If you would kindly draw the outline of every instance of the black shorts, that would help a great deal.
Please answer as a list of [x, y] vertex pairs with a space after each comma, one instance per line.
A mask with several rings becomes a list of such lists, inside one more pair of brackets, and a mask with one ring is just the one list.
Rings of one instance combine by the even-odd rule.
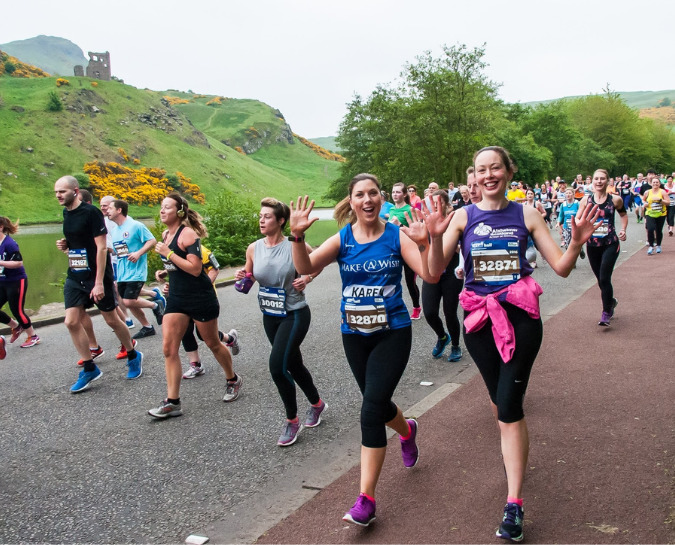
[[141, 281], [136, 281], [124, 282], [118, 281], [117, 284], [118, 292], [121, 298], [124, 299], [134, 300], [138, 298], [145, 283]]
[[95, 285], [95, 280], [77, 281], [67, 277], [64, 287], [64, 301], [66, 309], [81, 306], [86, 309], [90, 308], [95, 304], [100, 311], [105, 312], [113, 311], [117, 306], [113, 283], [108, 279], [104, 277], [104, 297], [96, 303], [91, 299], [90, 294]]
[[219, 314], [219, 303], [215, 293], [210, 297], [203, 297], [187, 298], [172, 296], [170, 290], [165, 311], [165, 314], [178, 313], [186, 315], [196, 322], [207, 322], [218, 318]]

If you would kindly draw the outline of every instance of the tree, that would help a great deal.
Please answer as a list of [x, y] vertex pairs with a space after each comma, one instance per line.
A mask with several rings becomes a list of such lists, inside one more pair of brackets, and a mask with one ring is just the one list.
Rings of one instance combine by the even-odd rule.
[[334, 198], [342, 198], [346, 193], [346, 183], [357, 172], [370, 171], [380, 177], [387, 188], [397, 181], [424, 183], [434, 180], [445, 186], [449, 181], [461, 181], [475, 149], [491, 141], [495, 133], [496, 120], [500, 117], [500, 103], [496, 97], [497, 85], [484, 77], [484, 48], [467, 49], [465, 45], [453, 47], [444, 47], [442, 55], [436, 59], [429, 51], [417, 58], [415, 63], [406, 65], [401, 74], [401, 80], [395, 85], [379, 86], [366, 101], [357, 95], [348, 106], [348, 111], [341, 125], [337, 140], [347, 161], [343, 166], [341, 177], [332, 184], [329, 195]]

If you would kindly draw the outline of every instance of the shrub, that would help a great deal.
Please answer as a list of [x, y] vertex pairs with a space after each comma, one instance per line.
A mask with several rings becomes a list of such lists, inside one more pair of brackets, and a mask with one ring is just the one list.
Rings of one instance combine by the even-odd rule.
[[55, 91], [49, 91], [49, 99], [47, 105], [47, 110], [55, 112], [63, 110], [63, 105], [61, 100], [58, 95]]
[[236, 196], [231, 192], [225, 191], [208, 204], [205, 213], [205, 221], [209, 234], [207, 245], [222, 265], [232, 266], [244, 263], [246, 251], [249, 244], [260, 237], [258, 219], [259, 207]]
[[84, 173], [77, 173], [73, 175], [77, 180], [80, 188], [83, 189], [88, 189], [90, 185], [90, 179], [88, 175]]
[[56, 86], [58, 87], [65, 86], [71, 85], [70, 84], [69, 80], [62, 78], [57, 78], [56, 82]]
[[94, 81], [91, 81], [91, 86], [94, 87], [98, 87], [98, 82]]
[[5, 72], [9, 75], [13, 74], [14, 73], [16, 69], [16, 65], [10, 61], [8, 60], [4, 63], [5, 68]]

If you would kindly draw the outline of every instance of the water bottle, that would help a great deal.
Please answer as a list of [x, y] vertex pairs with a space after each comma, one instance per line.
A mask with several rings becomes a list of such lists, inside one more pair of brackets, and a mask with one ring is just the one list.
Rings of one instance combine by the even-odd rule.
[[235, 282], [234, 286], [236, 290], [244, 294], [248, 293], [254, 282], [252, 278], [252, 273], [246, 273], [245, 277]]

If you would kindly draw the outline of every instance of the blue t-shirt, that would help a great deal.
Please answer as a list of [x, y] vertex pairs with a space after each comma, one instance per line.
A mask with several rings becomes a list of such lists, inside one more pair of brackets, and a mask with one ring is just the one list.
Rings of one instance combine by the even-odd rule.
[[[6, 236], [0, 245], [0, 261], [23, 261], [17, 242], [9, 236]], [[25, 270], [23, 266], [16, 268], [7, 268], [0, 265], [0, 282], [11, 282], [27, 278]]]
[[127, 259], [128, 254], [140, 250], [147, 241], [154, 240], [154, 236], [144, 224], [131, 218], [127, 218], [122, 225], [115, 225], [110, 233], [114, 251], [118, 258], [117, 271], [117, 281], [122, 282], [147, 281], [147, 253], [142, 255], [138, 261], [133, 263]]
[[403, 299], [401, 282], [403, 261], [401, 253], [399, 227], [388, 222], [380, 239], [364, 244], [359, 243], [354, 239], [351, 223], [340, 229], [340, 249], [337, 259], [339, 265], [342, 282], [342, 293], [341, 310], [342, 314], [341, 329], [342, 333], [367, 335], [389, 329], [398, 329], [408, 326], [412, 323]]
[[565, 201], [560, 207], [558, 222], [562, 224], [564, 229], [571, 229], [571, 217], [576, 215], [579, 209], [579, 202], [575, 201], [571, 204], [569, 204]]
[[383, 202], [379, 216], [380, 217], [384, 219], [388, 219], [387, 216], [389, 212], [394, 205], [390, 202], [387, 201]]

